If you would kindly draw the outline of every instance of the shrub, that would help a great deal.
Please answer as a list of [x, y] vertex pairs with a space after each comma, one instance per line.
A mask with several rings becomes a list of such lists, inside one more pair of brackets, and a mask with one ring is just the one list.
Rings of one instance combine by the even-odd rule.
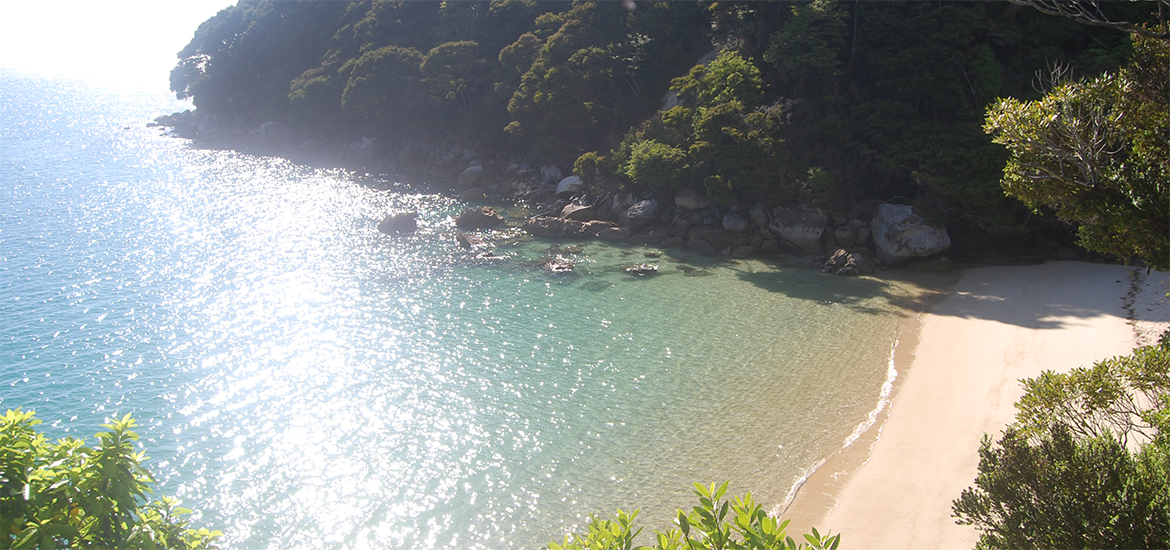
[[103, 426], [109, 430], [97, 434], [98, 446], [88, 447], [84, 441], [69, 437], [51, 442], [34, 429], [40, 422], [33, 411], [23, 412], [19, 409], [7, 411], [0, 424], [0, 542], [0, 548], [51, 548], [55, 547], [177, 549], [188, 550], [212, 548], [221, 532], [204, 529], [191, 529], [182, 517], [192, 511], [179, 507], [176, 499], [166, 497], [150, 500], [146, 497], [155, 478], [142, 466], [145, 453], [134, 449], [136, 421], [128, 415]]

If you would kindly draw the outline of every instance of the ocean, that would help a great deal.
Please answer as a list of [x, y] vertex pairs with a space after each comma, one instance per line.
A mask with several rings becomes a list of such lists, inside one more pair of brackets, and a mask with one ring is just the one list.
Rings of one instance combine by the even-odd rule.
[[[133, 91], [0, 70], [0, 408], [35, 410], [47, 435], [91, 438], [108, 418], [133, 413], [161, 494], [176, 495], [197, 512], [194, 524], [223, 531], [226, 548], [540, 548], [592, 515], [637, 507], [647, 528], [667, 528], [677, 509], [694, 503], [691, 484], [730, 481], [733, 495], [749, 491], [768, 507], [782, 504], [805, 475], [871, 424], [889, 395], [896, 341], [914, 328], [922, 285], [892, 276], [846, 278], [766, 260], [730, 260], [677, 250], [586, 241], [562, 243], [526, 238], [517, 226], [529, 212], [524, 206], [494, 204], [511, 222], [490, 236], [496, 257], [465, 251], [456, 245], [454, 218], [468, 204], [415, 183], [338, 169], [311, 168], [284, 159], [201, 148], [146, 127], [148, 120], [189, 106], [160, 91]], [[375, 230], [383, 215], [404, 209], [420, 212], [417, 235], [390, 237]], [[574, 274], [551, 276], [540, 264], [557, 255], [576, 261]], [[642, 261], [660, 266], [657, 276], [633, 277], [623, 267]]]

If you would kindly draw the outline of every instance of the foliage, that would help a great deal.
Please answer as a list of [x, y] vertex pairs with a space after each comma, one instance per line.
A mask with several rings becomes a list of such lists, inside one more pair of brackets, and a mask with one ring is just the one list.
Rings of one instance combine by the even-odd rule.
[[646, 140], [632, 144], [628, 155], [629, 159], [625, 166], [625, 174], [638, 186], [651, 188], [658, 187], [672, 188], [678, 185], [686, 168], [686, 154], [678, 148], [651, 140]]
[[1024, 382], [1025, 394], [1017, 404], [1019, 411], [1015, 422], [995, 444], [985, 435], [980, 451], [979, 473], [974, 487], [966, 489], [952, 507], [960, 524], [974, 525], [982, 532], [978, 548], [1164, 548], [1170, 539], [1170, 429], [1170, 340], [1164, 338], [1159, 344], [1136, 349], [1132, 355], [1117, 357], [1063, 374], [1049, 372]]
[[764, 59], [776, 66], [784, 74], [792, 78], [806, 80], [822, 74], [830, 76], [839, 75], [841, 47], [844, 42], [846, 29], [843, 11], [839, 10], [834, 0], [815, 0], [810, 3], [792, 7], [793, 16], [770, 37]]
[[1134, 36], [1134, 55], [1129, 65], [1116, 74], [1107, 73], [1094, 79], [1060, 83], [1040, 100], [1024, 102], [1011, 98], [1002, 99], [989, 110], [985, 127], [995, 143], [1006, 146], [1011, 156], [1003, 175], [1003, 187], [1009, 195], [1019, 198], [1032, 208], [1052, 207], [1061, 218], [1079, 223], [1080, 244], [1089, 249], [1126, 258], [1137, 255], [1159, 270], [1170, 270], [1170, 142], [1166, 136], [1170, 134], [1170, 41]]
[[99, 445], [89, 448], [82, 439], [66, 438], [52, 443], [34, 429], [39, 423], [32, 411], [23, 412], [19, 409], [7, 411], [0, 426], [0, 511], [0, 548], [51, 548], [62, 546], [81, 548], [102, 548], [189, 549], [212, 548], [221, 532], [190, 528], [182, 516], [192, 511], [178, 507], [178, 501], [169, 497], [147, 500], [154, 479], [142, 465], [144, 453], [133, 450], [138, 436], [132, 429], [138, 424], [129, 415], [102, 426], [109, 430], [96, 435]]
[[[978, 226], [1025, 223], [1028, 209], [1004, 196], [1000, 183], [1009, 152], [989, 140], [983, 129], [985, 107], [1001, 96], [1035, 100], [1034, 73], [1056, 59], [1087, 76], [1116, 70], [1132, 50], [1123, 32], [1086, 26], [1015, 5], [972, 2], [688, 2], [638, 1], [631, 11], [618, 2], [503, 0], [440, 3], [385, 0], [362, 2], [289, 2], [250, 0], [224, 10], [200, 26], [172, 74], [172, 88], [182, 97], [193, 97], [200, 114], [252, 124], [278, 119], [322, 141], [363, 135], [384, 137], [467, 141], [489, 155], [531, 153], [537, 162], [567, 165], [589, 151], [598, 155], [590, 179], [604, 185], [651, 185], [632, 182], [629, 152], [648, 139], [684, 153], [678, 178], [650, 178], [653, 184], [706, 190], [717, 202], [730, 206], [745, 201], [846, 203], [906, 196], [926, 212]], [[1158, 103], [1140, 99], [1161, 89], [1147, 85], [1124, 92], [1116, 108], [1141, 115], [1128, 120], [1156, 120]], [[1138, 61], [1149, 52], [1137, 47], [1125, 72], [1131, 83], [1156, 83], [1158, 64]], [[1117, 20], [1149, 22], [1148, 7], [1117, 2], [1101, 7]], [[1150, 137], [1133, 147], [1148, 159], [1162, 158], [1157, 124], [1128, 132]], [[664, 96], [673, 87], [682, 104], [663, 106]], [[706, 65], [695, 62], [712, 48], [720, 54]]]
[[346, 64], [343, 68], [349, 75], [342, 97], [342, 106], [347, 112], [369, 121], [378, 128], [388, 131], [395, 128], [404, 129], [413, 118], [413, 112], [419, 107], [421, 93], [420, 89], [422, 54], [415, 49], [396, 46], [387, 46], [366, 52], [358, 59]]
[[[699, 505], [693, 507], [689, 514], [679, 509], [677, 522], [678, 528], [655, 533], [655, 546], [637, 546], [641, 550], [794, 550], [806, 548], [816, 550], [835, 550], [840, 542], [840, 535], [822, 535], [814, 528], [799, 544], [785, 533], [788, 521], [782, 522], [767, 515], [759, 504], [754, 501], [750, 493], [730, 501], [724, 499], [728, 484], [724, 482], [721, 486], [696, 484], [694, 492], [699, 499]], [[639, 511], [627, 513], [619, 509], [613, 519], [602, 519], [591, 516], [584, 532], [567, 535], [562, 543], [550, 543], [549, 550], [632, 550], [635, 539], [642, 530], [633, 525]]]

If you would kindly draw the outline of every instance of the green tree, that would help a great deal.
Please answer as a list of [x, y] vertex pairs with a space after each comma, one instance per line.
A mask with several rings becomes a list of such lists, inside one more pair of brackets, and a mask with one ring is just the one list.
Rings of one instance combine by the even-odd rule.
[[1006, 146], [1010, 156], [1003, 173], [1003, 190], [1035, 209], [1045, 206], [1054, 209], [1059, 217], [1078, 224], [1080, 244], [1090, 250], [1112, 254], [1121, 258], [1140, 257], [1149, 265], [1160, 270], [1170, 270], [1170, 80], [1170, 40], [1133, 35], [1133, 54], [1128, 65], [1115, 74], [1107, 73], [1094, 79], [1062, 82], [1036, 102], [1004, 98], [989, 109], [985, 129], [996, 143]]
[[839, 75], [841, 49], [845, 36], [844, 13], [839, 10], [834, 0], [815, 0], [811, 3], [798, 5], [792, 8], [793, 17], [770, 37], [764, 59], [773, 64], [785, 75], [798, 81], [797, 90], [804, 90], [809, 80], [821, 75], [830, 76]]
[[974, 487], [966, 489], [952, 507], [960, 524], [973, 525], [982, 532], [977, 549], [1062, 548], [1161, 548], [1170, 545], [1170, 337], [1166, 335], [1158, 345], [1139, 348], [1132, 354], [1099, 362], [1090, 368], [1078, 368], [1064, 374], [1045, 372], [1039, 377], [1024, 381], [1025, 394], [1017, 404], [1017, 420], [994, 445], [986, 435], [980, 449], [979, 471]]
[[[785, 532], [789, 521], [780, 521], [768, 515], [749, 493], [742, 497], [731, 500], [724, 499], [728, 485], [725, 481], [721, 486], [694, 483], [695, 493], [700, 502], [688, 513], [678, 510], [677, 528], [655, 533], [655, 546], [637, 546], [641, 550], [795, 550], [807, 548], [813, 550], [837, 550], [841, 535], [822, 535], [814, 528], [799, 544]], [[619, 510], [613, 519], [603, 519], [591, 516], [584, 532], [568, 534], [561, 543], [551, 543], [548, 550], [633, 550], [634, 539], [643, 531], [634, 524], [639, 511], [627, 512]]]
[[182, 516], [192, 511], [178, 507], [178, 501], [169, 497], [147, 499], [155, 480], [142, 464], [144, 452], [134, 450], [136, 422], [128, 415], [103, 426], [109, 431], [97, 433], [98, 446], [92, 447], [71, 437], [51, 442], [34, 428], [41, 422], [32, 413], [17, 409], [7, 411], [0, 424], [0, 523], [0, 548], [42, 548], [179, 549], [188, 550], [212, 548], [221, 532], [190, 528]]
[[378, 131], [384, 133], [401, 133], [409, 131], [413, 125], [418, 123], [422, 98], [420, 66], [425, 56], [416, 49], [393, 46], [387, 46], [366, 52], [358, 59], [347, 62], [340, 70], [349, 74], [342, 97], [342, 107], [354, 116], [367, 121]]

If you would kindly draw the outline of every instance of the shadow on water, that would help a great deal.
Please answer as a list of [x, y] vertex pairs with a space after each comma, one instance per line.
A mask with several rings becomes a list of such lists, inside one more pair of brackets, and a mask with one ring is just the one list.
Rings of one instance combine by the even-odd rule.
[[871, 314], [889, 314], [890, 310], [883, 307], [875, 307], [874, 300], [879, 299], [903, 311], [921, 311], [925, 306], [927, 298], [936, 296], [958, 280], [958, 274], [930, 275], [896, 271], [884, 272], [881, 277], [849, 277], [824, 273], [818, 270], [806, 268], [777, 268], [768, 271], [742, 272], [738, 274], [739, 279], [752, 284], [766, 291], [779, 293], [791, 298], [824, 304], [839, 304], [860, 313]]

